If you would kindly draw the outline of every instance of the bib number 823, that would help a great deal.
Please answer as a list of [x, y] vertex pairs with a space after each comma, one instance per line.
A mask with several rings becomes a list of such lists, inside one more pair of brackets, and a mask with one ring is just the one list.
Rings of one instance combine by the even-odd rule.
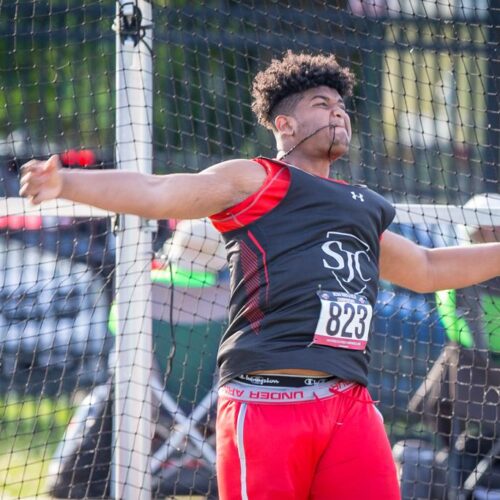
[[330, 302], [330, 317], [327, 322], [326, 327], [326, 334], [334, 336], [339, 334], [343, 337], [353, 338], [353, 337], [360, 339], [364, 338], [369, 326], [367, 323], [369, 313], [367, 305], [359, 304], [353, 304], [349, 302]]
[[321, 301], [321, 311], [314, 337], [313, 343], [348, 349], [360, 350], [364, 349], [368, 340], [373, 311], [371, 304], [365, 298], [354, 295], [323, 291], [317, 294]]

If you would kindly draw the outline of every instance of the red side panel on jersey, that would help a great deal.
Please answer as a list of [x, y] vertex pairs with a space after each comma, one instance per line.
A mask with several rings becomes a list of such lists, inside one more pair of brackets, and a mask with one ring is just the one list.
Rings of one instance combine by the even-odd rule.
[[279, 162], [263, 158], [256, 158], [255, 161], [265, 168], [267, 174], [266, 179], [260, 189], [241, 202], [234, 206], [210, 217], [215, 228], [222, 233], [228, 232], [246, 226], [255, 221], [279, 205], [288, 192], [290, 181], [290, 174], [287, 167]]
[[243, 281], [247, 297], [247, 307], [244, 313], [245, 317], [255, 334], [259, 334], [261, 330], [261, 325], [264, 318], [264, 313], [261, 307], [259, 293], [261, 286], [261, 276], [258, 271], [259, 267], [259, 256], [249, 247], [245, 241], [241, 241], [241, 266], [243, 273]]

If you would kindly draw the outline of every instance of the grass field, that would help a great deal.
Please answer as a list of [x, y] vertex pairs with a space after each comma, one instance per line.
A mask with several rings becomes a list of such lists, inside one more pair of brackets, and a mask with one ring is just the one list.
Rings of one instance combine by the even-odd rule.
[[[69, 422], [76, 404], [68, 398], [52, 399], [23, 399], [13, 393], [0, 398], [0, 499], [4, 500], [17, 499], [51, 499], [46, 495], [45, 484], [47, 478], [49, 462]], [[185, 497], [179, 496], [175, 499], [203, 500], [204, 497], [196, 496]]]
[[52, 399], [45, 398], [39, 399], [21, 399], [18, 395], [11, 393], [0, 398], [0, 499], [38, 497], [44, 494], [44, 485], [47, 475], [49, 461], [71, 417], [73, 407], [68, 398]]

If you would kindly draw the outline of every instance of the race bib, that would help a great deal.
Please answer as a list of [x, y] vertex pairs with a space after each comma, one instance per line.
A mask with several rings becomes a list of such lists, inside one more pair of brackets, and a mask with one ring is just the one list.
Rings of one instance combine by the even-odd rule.
[[358, 350], [364, 350], [368, 340], [373, 313], [373, 309], [371, 305], [365, 297], [340, 292], [322, 291], [316, 292], [321, 302], [321, 310], [319, 319], [314, 336], [313, 343], [323, 345], [339, 348]]

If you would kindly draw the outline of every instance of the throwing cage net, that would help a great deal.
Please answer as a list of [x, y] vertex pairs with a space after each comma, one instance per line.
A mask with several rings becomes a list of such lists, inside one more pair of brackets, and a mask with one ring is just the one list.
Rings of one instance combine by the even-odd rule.
[[[355, 73], [358, 83], [347, 105], [354, 126], [350, 154], [332, 165], [332, 177], [370, 186], [397, 206], [397, 217], [391, 229], [425, 246], [432, 247], [500, 240], [499, 154], [500, 108], [498, 96], [500, 5], [496, 0], [445, 0], [227, 1], [81, 2], [0, 0], [0, 186], [3, 198], [0, 204], [0, 489], [2, 498], [48, 494], [64, 498], [128, 497], [121, 488], [131, 473], [150, 478], [130, 498], [200, 495], [216, 499], [214, 429], [217, 346], [226, 323], [229, 280], [220, 238], [207, 221], [123, 221], [111, 214], [58, 201], [33, 209], [17, 197], [21, 163], [59, 153], [65, 168], [111, 169], [122, 163], [132, 170], [146, 158], [155, 173], [196, 172], [224, 159], [275, 155], [273, 135], [258, 126], [249, 106], [252, 76], [287, 50], [310, 53], [331, 52]], [[383, 414], [399, 468], [403, 498], [481, 498], [499, 494], [500, 285], [497, 279], [468, 289], [421, 296], [382, 282], [371, 337], [370, 391]], [[123, 434], [130, 454], [145, 449], [146, 467], [133, 461], [113, 470]], [[137, 338], [151, 339], [152, 362], [146, 378], [134, 378], [132, 367], [148, 357]], [[137, 429], [121, 421], [134, 405], [143, 409]], [[119, 395], [132, 403], [112, 406], [116, 393], [133, 378], [134, 389]], [[123, 237], [130, 228], [146, 238]], [[148, 292], [137, 301], [136, 288]], [[119, 77], [130, 69], [135, 77]]]

